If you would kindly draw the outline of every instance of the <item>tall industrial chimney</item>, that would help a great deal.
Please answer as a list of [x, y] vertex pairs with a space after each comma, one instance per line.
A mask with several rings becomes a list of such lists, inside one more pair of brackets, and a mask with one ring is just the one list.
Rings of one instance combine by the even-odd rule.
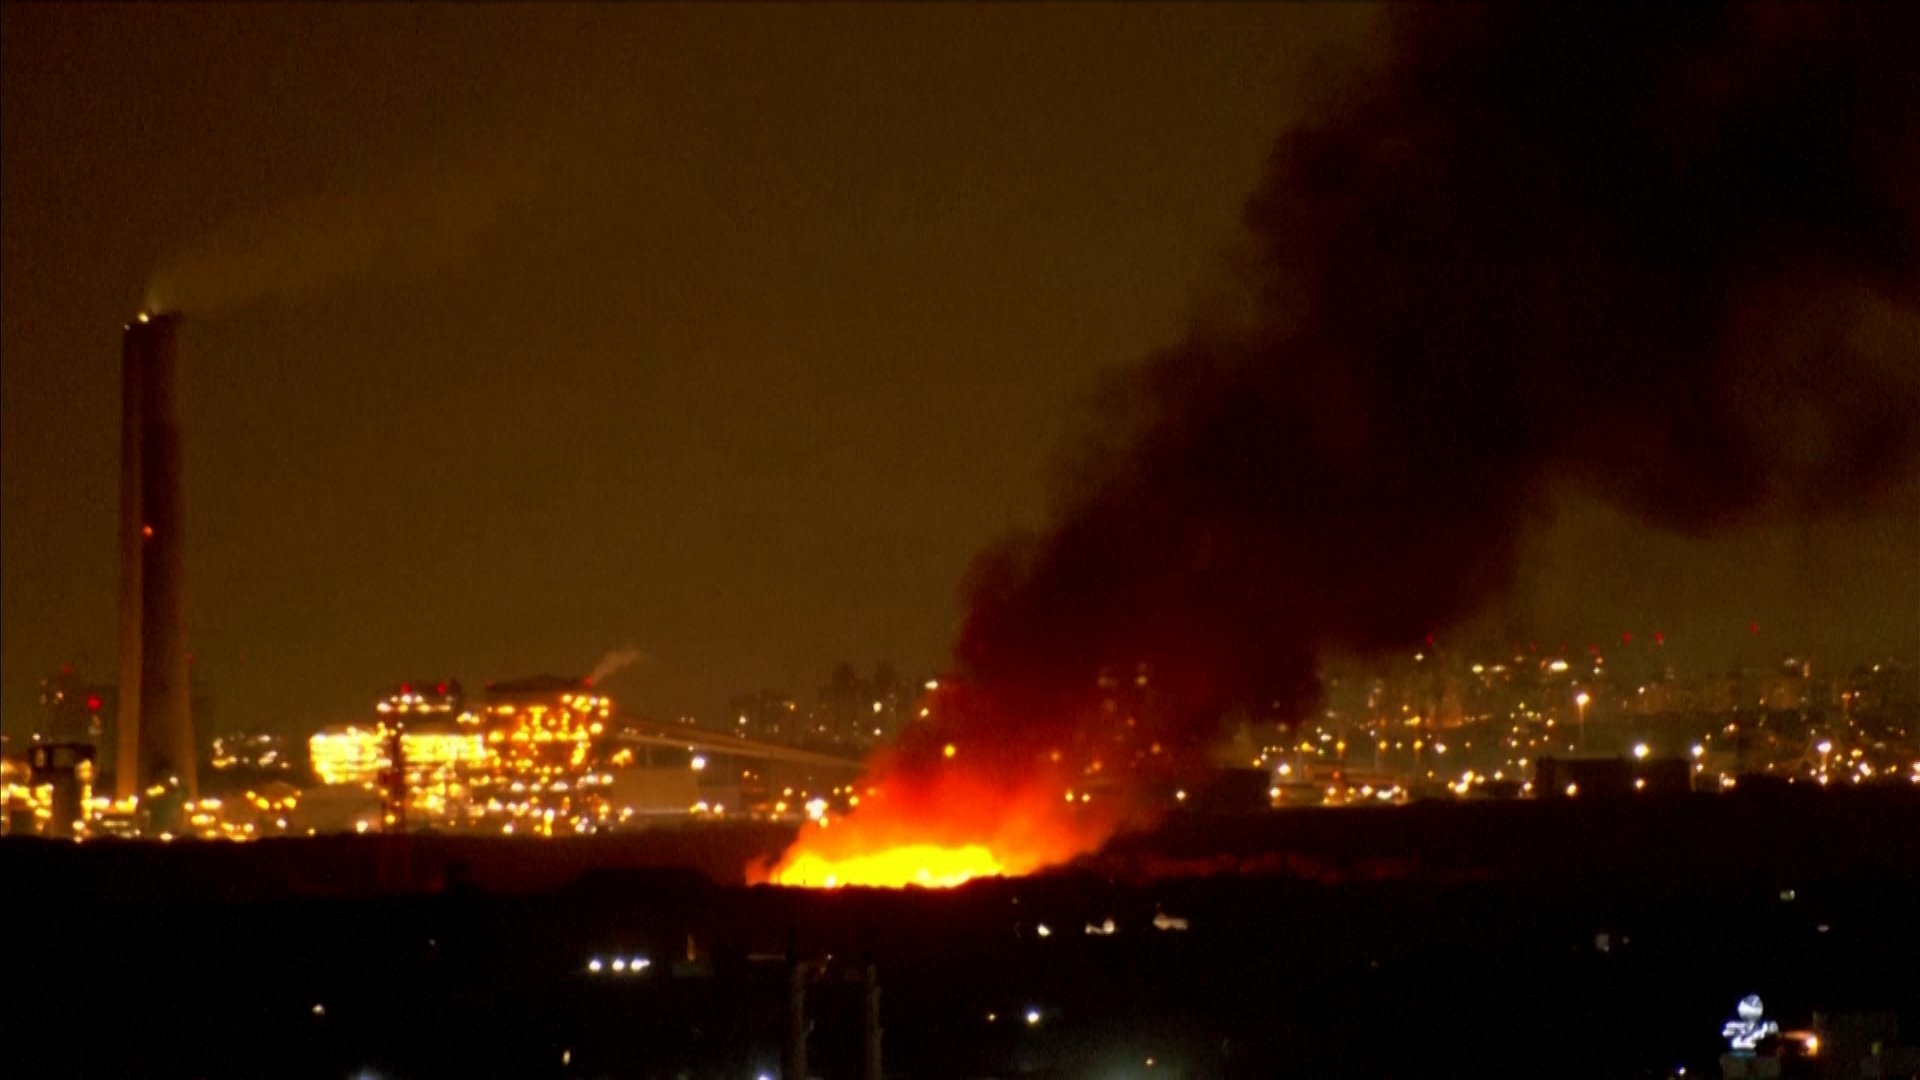
[[142, 580], [144, 516], [141, 507], [141, 444], [144, 374], [143, 357], [148, 323], [128, 324], [123, 334], [122, 377], [122, 417], [120, 465], [118, 684], [116, 724], [116, 797], [124, 801], [141, 791], [140, 749]]
[[120, 694], [117, 737], [116, 794], [126, 798], [153, 784], [176, 780], [187, 798], [197, 798], [197, 757], [191, 717], [191, 688], [187, 653], [183, 553], [182, 445], [176, 388], [178, 316], [144, 314], [126, 328], [123, 344], [123, 415], [121, 497]]

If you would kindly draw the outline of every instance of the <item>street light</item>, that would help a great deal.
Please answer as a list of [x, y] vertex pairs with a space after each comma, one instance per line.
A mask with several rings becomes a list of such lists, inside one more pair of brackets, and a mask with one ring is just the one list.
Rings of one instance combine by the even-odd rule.
[[1575, 699], [1578, 716], [1578, 729], [1580, 748], [1583, 753], [1588, 748], [1585, 736], [1584, 721], [1586, 709], [1591, 699], [1588, 693], [1583, 690], [1576, 695]]

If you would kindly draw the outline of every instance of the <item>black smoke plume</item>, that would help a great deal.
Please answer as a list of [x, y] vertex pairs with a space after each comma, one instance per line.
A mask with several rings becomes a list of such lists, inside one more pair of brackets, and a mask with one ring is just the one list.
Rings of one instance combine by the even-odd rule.
[[1165, 716], [1151, 736], [1174, 752], [1209, 738], [1222, 711], [1242, 706], [1298, 711], [1314, 699], [1316, 658], [1328, 648], [1368, 651], [1413, 644], [1487, 603], [1509, 585], [1521, 536], [1545, 515], [1548, 487], [1575, 486], [1637, 514], [1653, 527], [1703, 533], [1731, 524], [1834, 513], [1910, 487], [1920, 453], [1920, 63], [1920, 5], [1419, 7], [1394, 12], [1391, 64], [1317, 118], [1281, 137], [1246, 209], [1248, 317], [1232, 328], [1202, 328], [1115, 382], [1050, 527], [992, 548], [974, 566], [956, 662], [990, 704], [961, 711], [939, 739], [967, 736], [1017, 758], [1074, 738], [1099, 671], [1148, 667]]

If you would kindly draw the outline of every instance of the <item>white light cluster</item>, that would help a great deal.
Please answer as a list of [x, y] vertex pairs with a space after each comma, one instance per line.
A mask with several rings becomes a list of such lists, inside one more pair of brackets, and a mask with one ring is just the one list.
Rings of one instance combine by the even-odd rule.
[[641, 956], [604, 958], [596, 955], [588, 961], [587, 970], [590, 975], [612, 974], [617, 975], [639, 975], [651, 966], [651, 961]]

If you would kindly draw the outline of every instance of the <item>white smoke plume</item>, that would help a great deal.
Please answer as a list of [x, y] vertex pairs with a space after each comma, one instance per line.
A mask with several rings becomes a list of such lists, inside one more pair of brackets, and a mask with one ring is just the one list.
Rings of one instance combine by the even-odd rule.
[[587, 680], [590, 684], [599, 685], [607, 678], [628, 666], [646, 659], [645, 653], [635, 645], [612, 650], [605, 654], [592, 670]]
[[531, 188], [532, 171], [523, 164], [499, 160], [417, 170], [351, 191], [315, 191], [282, 203], [243, 212], [165, 259], [149, 281], [147, 308], [154, 311], [188, 310], [204, 318], [266, 299], [285, 299], [318, 293], [355, 278], [374, 274], [386, 280], [418, 277], [453, 263], [496, 221], [505, 205]]

